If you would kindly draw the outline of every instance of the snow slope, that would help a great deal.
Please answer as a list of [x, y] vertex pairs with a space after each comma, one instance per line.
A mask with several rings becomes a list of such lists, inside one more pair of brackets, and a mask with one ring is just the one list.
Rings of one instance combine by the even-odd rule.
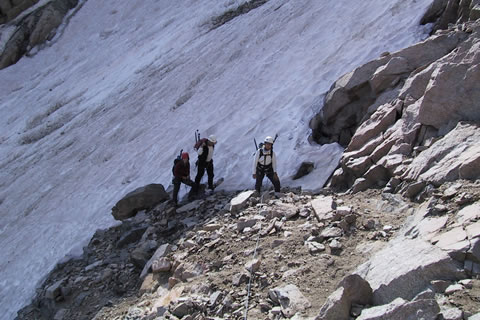
[[[339, 76], [385, 51], [395, 51], [425, 38], [428, 30], [417, 23], [432, 0], [373, 0], [367, 1], [271, 0], [262, 6], [232, 20], [221, 27], [211, 30], [211, 19], [245, 2], [241, 0], [177, 0], [111, 1], [87, 0], [55, 41], [32, 57], [25, 57], [15, 65], [0, 71], [0, 270], [0, 319], [12, 319], [18, 309], [30, 300], [36, 285], [66, 253], [80, 249], [97, 228], [105, 228], [114, 224], [109, 210], [124, 194], [148, 183], [170, 184], [172, 159], [182, 149], [193, 153], [194, 131], [199, 128], [203, 136], [215, 134], [219, 140], [215, 152], [216, 177], [225, 177], [224, 189], [252, 188], [251, 163], [254, 150], [253, 137], [260, 141], [267, 135], [280, 134], [275, 147], [282, 184], [320, 188], [337, 164], [342, 149], [336, 144], [322, 146], [310, 145], [307, 140], [309, 119], [322, 107], [323, 94]], [[289, 179], [302, 161], [315, 161], [316, 168], [311, 175], [294, 182]]]

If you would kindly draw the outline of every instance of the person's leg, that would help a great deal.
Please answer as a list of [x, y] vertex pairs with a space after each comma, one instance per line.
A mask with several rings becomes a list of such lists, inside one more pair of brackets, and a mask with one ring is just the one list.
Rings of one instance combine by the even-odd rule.
[[266, 174], [268, 178], [272, 183], [274, 187], [275, 192], [280, 192], [280, 181], [276, 175], [275, 175], [273, 171], [270, 172]]
[[174, 178], [172, 182], [173, 182], [174, 189], [173, 190], [173, 200], [176, 205], [178, 202], [178, 193], [180, 188], [181, 180], [178, 178]]
[[191, 188], [188, 195], [188, 199], [190, 200], [194, 200], [194, 197], [197, 191], [195, 182], [189, 179], [183, 179], [182, 182], [186, 185], [191, 187]]
[[195, 179], [196, 189], [198, 189], [200, 184], [200, 182], [205, 172], [205, 165], [199, 162], [198, 163], [198, 169], [197, 174]]
[[255, 187], [256, 191], [260, 194], [262, 185], [262, 182], [265, 175], [264, 171], [257, 168], [256, 173], [256, 182]]
[[212, 160], [209, 164], [208, 162], [206, 169], [208, 177], [208, 188], [213, 190], [214, 188], [213, 182], [214, 178], [214, 169], [213, 162]]

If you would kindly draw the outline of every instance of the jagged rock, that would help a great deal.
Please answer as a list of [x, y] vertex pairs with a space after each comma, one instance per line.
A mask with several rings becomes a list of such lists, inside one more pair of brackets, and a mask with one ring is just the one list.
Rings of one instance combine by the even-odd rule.
[[[431, 280], [441, 279], [450, 280], [456, 280], [464, 277], [461, 266], [456, 262], [445, 252], [421, 239], [416, 238], [412, 240], [403, 237], [399, 237], [389, 242], [388, 246], [378, 252], [367, 262], [362, 265], [357, 269], [357, 273], [365, 278], [370, 284], [373, 290], [373, 301], [375, 305], [380, 305], [388, 303], [399, 297], [409, 300], [413, 298], [427, 286]], [[415, 260], [410, 258], [415, 256]]]
[[330, 196], [321, 196], [310, 202], [310, 203], [317, 219], [320, 222], [324, 221], [328, 219], [332, 216], [331, 214], [336, 207], [336, 205], [332, 197]]
[[465, 259], [467, 251], [470, 247], [470, 241], [466, 240], [467, 239], [467, 235], [463, 227], [458, 227], [446, 232], [438, 235], [432, 238], [430, 241], [443, 250], [449, 253], [449, 255], [454, 259], [463, 262]]
[[134, 216], [137, 212], [146, 209], [152, 208], [156, 205], [161, 202], [169, 199], [169, 195], [165, 191], [163, 185], [159, 184], [151, 184], [139, 188], [129, 193], [120, 200], [116, 204], [112, 209], [112, 213], [113, 217], [117, 220], [124, 220]]
[[157, 289], [158, 285], [158, 282], [153, 274], [148, 274], [143, 281], [141, 286], [139, 290], [139, 292], [141, 295], [145, 293], [149, 293], [153, 292]]
[[415, 158], [401, 178], [404, 180], [425, 181], [429, 181], [436, 185], [439, 185], [445, 182], [460, 179], [470, 179], [474, 180], [480, 177], [480, 146], [472, 141], [479, 141], [480, 137], [480, 128], [477, 124], [464, 122], [460, 122], [454, 129], [428, 149]]
[[232, 282], [234, 286], [239, 286], [240, 284], [247, 283], [248, 279], [248, 275], [247, 275], [243, 273], [235, 273], [233, 277]]
[[444, 293], [447, 295], [450, 295], [458, 291], [461, 291], [465, 288], [462, 285], [457, 283], [458, 284], [453, 284], [447, 287]]
[[278, 213], [279, 218], [283, 218], [284, 216], [287, 220], [294, 217], [298, 214], [299, 210], [300, 209], [296, 206], [292, 204], [284, 203], [275, 204], [274, 211]]
[[56, 301], [63, 296], [62, 293], [62, 287], [64, 286], [65, 282], [66, 279], [62, 279], [60, 280], [59, 280], [47, 288], [45, 292], [45, 297], [52, 300]]
[[352, 304], [366, 305], [371, 303], [372, 295], [372, 289], [367, 281], [358, 275], [354, 274], [346, 277], [341, 281], [336, 291], [331, 294], [321, 308], [316, 320], [350, 320], [350, 311]]
[[253, 190], [249, 190], [241, 193], [230, 201], [230, 212], [233, 214], [237, 213], [247, 205], [248, 199], [256, 192]]
[[239, 232], [243, 232], [245, 228], [252, 228], [257, 223], [258, 219], [251, 219], [247, 220], [243, 219], [240, 219], [237, 223], [237, 231]]
[[249, 261], [245, 264], [245, 269], [250, 272], [253, 273], [258, 272], [260, 268], [261, 264], [261, 260], [259, 259], [253, 259]]
[[451, 285], [451, 281], [439, 280], [432, 280], [431, 283], [432, 288], [433, 288], [436, 293], [444, 293], [447, 288]]
[[457, 308], [449, 308], [445, 310], [442, 310], [441, 314], [443, 318], [443, 320], [462, 320], [464, 319], [463, 315], [463, 311]]
[[306, 244], [308, 248], [310, 253], [313, 254], [314, 254], [325, 251], [326, 249], [325, 245], [322, 244], [314, 241], [310, 241], [312, 242], [306, 242]]
[[175, 211], [179, 214], [180, 214], [195, 210], [197, 210], [201, 205], [204, 201], [202, 200], [196, 200], [191, 202], [190, 202], [182, 206]]
[[140, 278], [144, 278], [147, 274], [155, 261], [160, 259], [176, 249], [176, 247], [169, 244], [163, 244], [158, 248], [154, 254], [146, 264], [143, 269], [141, 273]]
[[308, 300], [295, 285], [289, 284], [282, 287], [277, 287], [269, 290], [269, 296], [273, 302], [281, 307], [282, 312], [285, 317], [289, 318], [295, 315], [298, 311], [302, 311], [311, 307], [311, 304]]
[[440, 310], [440, 308], [435, 300], [421, 300], [409, 302], [401, 298], [397, 298], [389, 304], [362, 310], [362, 312], [356, 320], [406, 320], [429, 319], [435, 319]]
[[470, 240], [471, 245], [468, 251], [467, 250], [467, 255], [466, 257], [470, 260], [480, 263], [480, 238], [477, 238]]
[[145, 232], [147, 228], [145, 227], [142, 227], [138, 228], [133, 228], [135, 229], [129, 231], [125, 234], [121, 236], [121, 237], [117, 243], [117, 248], [121, 248], [129, 244], [134, 243], [140, 240]]
[[384, 65], [379, 67], [375, 72], [370, 80], [370, 84], [373, 90], [377, 94], [383, 91], [388, 88], [393, 87], [392, 84], [405, 74], [410, 72], [413, 70], [409, 64], [408, 60], [402, 57], [393, 57], [388, 63]]
[[151, 252], [155, 247], [156, 249], [157, 245], [156, 241], [147, 241], [142, 243], [132, 251], [130, 257], [132, 261], [137, 267], [142, 268], [143, 268], [148, 261], [151, 257]]
[[328, 227], [321, 232], [320, 236], [324, 238], [332, 238], [341, 237], [343, 234], [343, 232], [341, 228], [335, 227]]
[[164, 257], [160, 257], [162, 258], [157, 259], [152, 262], [152, 271], [153, 273], [166, 272], [170, 271], [172, 267], [172, 263], [166, 258]]
[[473, 220], [476, 220], [480, 218], [480, 202], [476, 202], [475, 204], [469, 205], [458, 211], [457, 216], [457, 222], [460, 224], [465, 224]]
[[[5, 45], [0, 48], [0, 70], [17, 62], [29, 49], [52, 38], [55, 30], [62, 22], [64, 17], [70, 9], [74, 8], [77, 4], [79, 0], [56, 0], [45, 2], [36, 8], [30, 13], [21, 15], [11, 23], [16, 29], [8, 39], [5, 39]], [[10, 7], [0, 4], [0, 19], [10, 20], [17, 16], [21, 12], [37, 1], [26, 0], [18, 4]], [[2, 12], [6, 13], [7, 18], [1, 15]]]

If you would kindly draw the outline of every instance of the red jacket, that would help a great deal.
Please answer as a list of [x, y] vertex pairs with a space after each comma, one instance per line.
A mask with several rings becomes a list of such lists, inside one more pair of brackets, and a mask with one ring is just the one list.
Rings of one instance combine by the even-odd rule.
[[175, 166], [174, 171], [174, 176], [178, 178], [181, 178], [186, 177], [190, 175], [190, 165], [188, 161], [185, 165], [184, 160], [180, 160]]

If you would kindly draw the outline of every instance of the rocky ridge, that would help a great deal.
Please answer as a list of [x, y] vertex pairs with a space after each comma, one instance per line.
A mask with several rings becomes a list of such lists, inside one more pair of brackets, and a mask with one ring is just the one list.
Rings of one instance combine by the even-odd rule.
[[85, 249], [82, 257], [59, 264], [39, 289], [34, 302], [19, 312], [18, 319], [241, 319], [247, 318], [255, 319], [416, 319], [420, 309], [426, 319], [467, 319], [477, 313], [480, 299], [480, 229], [480, 184], [463, 181], [456, 183], [447, 183], [435, 190], [432, 197], [421, 203], [412, 202], [398, 195], [372, 190], [351, 194], [335, 194], [325, 190], [320, 194], [284, 189], [282, 193], [266, 192], [260, 198], [250, 190], [239, 194], [221, 192], [176, 208], [167, 201], [124, 221], [119, 226], [97, 232]]

